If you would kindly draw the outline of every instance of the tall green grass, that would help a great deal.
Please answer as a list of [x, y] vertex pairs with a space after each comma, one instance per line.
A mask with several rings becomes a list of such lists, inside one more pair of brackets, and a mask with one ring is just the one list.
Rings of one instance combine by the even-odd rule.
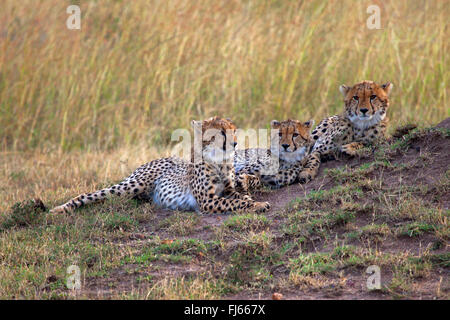
[[[450, 14], [447, 1], [298, 1], [265, 0], [243, 1], [220, 0], [210, 1], [167, 0], [137, 1], [79, 1], [82, 13], [81, 30], [67, 30], [66, 25], [66, 8], [72, 1], [3, 0], [0, 14], [0, 150], [58, 149], [62, 151], [74, 149], [108, 149], [146, 141], [149, 145], [164, 146], [170, 139], [170, 133], [174, 128], [188, 127], [191, 119], [201, 119], [212, 115], [229, 116], [241, 127], [266, 127], [272, 119], [294, 118], [319, 120], [324, 116], [340, 112], [343, 104], [337, 87], [343, 83], [350, 85], [365, 79], [381, 82], [391, 80], [395, 85], [392, 95], [389, 116], [394, 123], [415, 122], [432, 124], [449, 116], [447, 83], [449, 79], [449, 28]], [[371, 3], [381, 6], [381, 30], [368, 30], [366, 9]]]

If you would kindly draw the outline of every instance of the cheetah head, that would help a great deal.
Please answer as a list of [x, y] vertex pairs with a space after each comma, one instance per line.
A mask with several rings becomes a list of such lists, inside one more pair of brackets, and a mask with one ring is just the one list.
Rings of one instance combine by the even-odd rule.
[[364, 81], [351, 87], [342, 84], [339, 88], [344, 97], [345, 107], [345, 113], [348, 119], [357, 127], [361, 129], [366, 129], [380, 122], [386, 117], [386, 113], [389, 106], [389, 102], [388, 97], [393, 86], [393, 84], [389, 82], [379, 85], [372, 81]]
[[271, 123], [271, 129], [279, 129], [279, 149], [280, 159], [292, 163], [298, 162], [304, 157], [312, 143], [312, 139], [310, 135], [310, 129], [314, 124], [314, 120], [311, 120], [304, 123], [296, 120], [290, 120], [290, 119], [281, 122], [273, 119]]
[[233, 163], [234, 151], [237, 144], [236, 131], [236, 125], [229, 119], [224, 119], [217, 117], [213, 117], [203, 121], [192, 121], [192, 126], [196, 132], [195, 135], [201, 138], [201, 146], [196, 140], [200, 141], [194, 137], [194, 152], [198, 152], [197, 148], [201, 149], [201, 152], [203, 159], [209, 162], [220, 163]]

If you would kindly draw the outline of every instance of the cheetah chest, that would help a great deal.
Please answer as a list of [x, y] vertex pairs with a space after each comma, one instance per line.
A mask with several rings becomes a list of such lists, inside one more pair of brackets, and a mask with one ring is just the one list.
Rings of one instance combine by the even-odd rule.
[[155, 181], [155, 187], [151, 196], [155, 205], [172, 210], [189, 211], [197, 211], [199, 207], [192, 191], [189, 181], [189, 177], [188, 175], [189, 171], [187, 167], [182, 170], [177, 170], [177, 172], [168, 172]]
[[376, 125], [375, 126], [365, 129], [354, 128], [354, 140], [356, 141], [363, 142], [367, 140], [371, 141], [377, 138], [382, 130]]

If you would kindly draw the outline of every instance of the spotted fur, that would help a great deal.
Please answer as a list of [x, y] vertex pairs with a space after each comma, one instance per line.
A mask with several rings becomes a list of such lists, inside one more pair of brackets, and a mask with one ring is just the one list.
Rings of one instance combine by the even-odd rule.
[[79, 195], [66, 203], [53, 209], [52, 212], [69, 212], [83, 205], [98, 202], [106, 198], [113, 196], [127, 197], [138, 196], [150, 198], [157, 205], [161, 207], [176, 210], [182, 210], [197, 211], [203, 213], [221, 213], [241, 211], [247, 211], [262, 212], [268, 210], [271, 206], [266, 202], [256, 202], [248, 195], [240, 193], [235, 189], [235, 170], [232, 163], [214, 161], [214, 157], [221, 153], [225, 159], [234, 157], [234, 149], [236, 145], [235, 126], [231, 120], [215, 117], [201, 122], [193, 121], [194, 130], [201, 130], [203, 138], [208, 130], [216, 130], [218, 134], [206, 139], [202, 139], [201, 153], [203, 157], [193, 158], [189, 161], [174, 157], [154, 160], [138, 168], [126, 179], [115, 185], [95, 192]]
[[304, 123], [291, 119], [280, 122], [274, 119], [271, 123], [271, 128], [279, 131], [279, 143], [274, 153], [270, 150], [252, 148], [254, 149], [237, 150], [235, 154], [235, 168], [238, 176], [250, 174], [260, 179], [262, 184], [276, 187], [280, 187], [288, 185], [298, 181], [304, 183], [312, 179], [315, 171], [314, 167], [317, 163], [315, 155], [309, 155], [315, 140], [311, 139], [310, 130], [314, 123], [313, 119]]

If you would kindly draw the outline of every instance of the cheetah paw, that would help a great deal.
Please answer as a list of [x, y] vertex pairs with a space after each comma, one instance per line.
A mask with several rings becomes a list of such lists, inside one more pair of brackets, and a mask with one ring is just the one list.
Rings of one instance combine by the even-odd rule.
[[261, 187], [261, 181], [259, 177], [258, 176], [249, 174], [248, 177], [248, 184], [251, 190], [252, 189], [256, 189], [260, 187]]
[[269, 210], [271, 206], [269, 202], [256, 202], [254, 205], [255, 212], [265, 212]]
[[307, 183], [312, 180], [312, 178], [310, 174], [305, 172], [301, 172], [303, 173], [300, 173], [298, 178], [300, 183], [303, 184]]
[[359, 144], [351, 143], [349, 144], [343, 145], [341, 148], [342, 153], [343, 153], [350, 156], [355, 156], [357, 153], [358, 148], [359, 150]]

